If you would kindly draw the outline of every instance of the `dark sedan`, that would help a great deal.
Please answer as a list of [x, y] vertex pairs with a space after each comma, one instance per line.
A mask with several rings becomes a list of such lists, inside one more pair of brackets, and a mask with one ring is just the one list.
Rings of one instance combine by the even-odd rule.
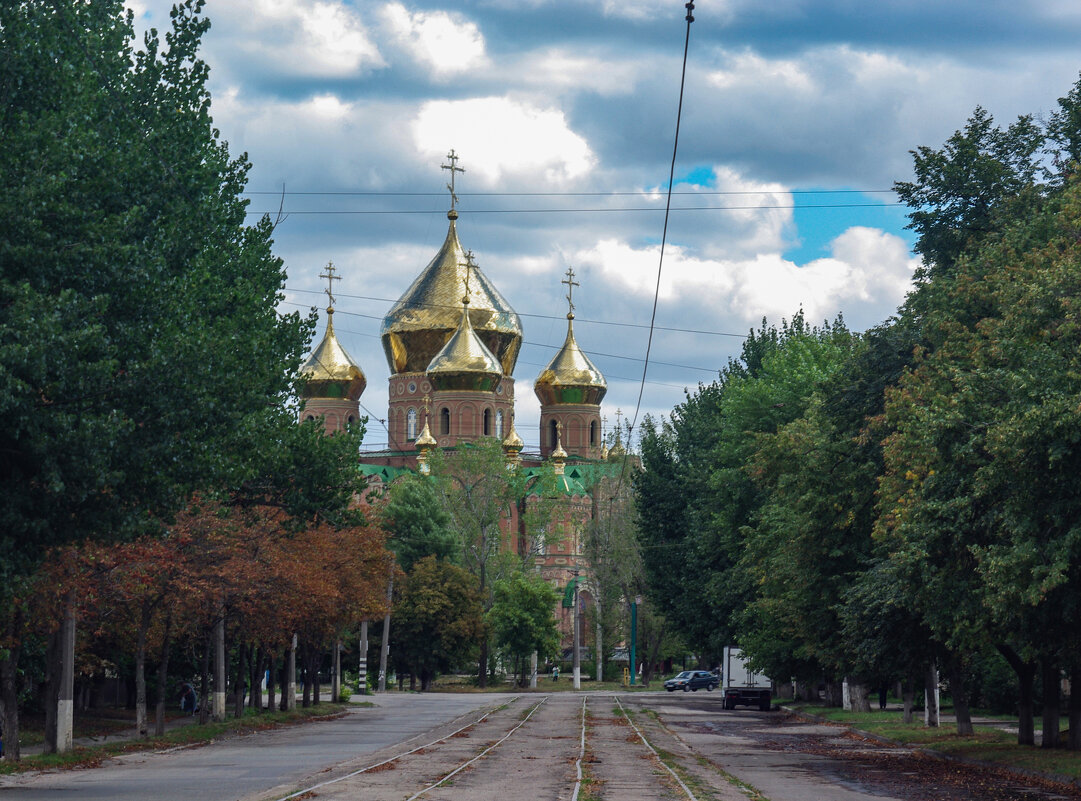
[[711, 672], [694, 670], [696, 671], [684, 671], [664, 682], [665, 689], [670, 692], [677, 690], [690, 691], [697, 691], [700, 687], [712, 692], [718, 685], [718, 677]]

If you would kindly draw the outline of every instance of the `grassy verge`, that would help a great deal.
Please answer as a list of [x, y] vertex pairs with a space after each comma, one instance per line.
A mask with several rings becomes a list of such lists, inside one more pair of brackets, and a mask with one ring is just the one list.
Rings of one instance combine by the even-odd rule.
[[[291, 712], [257, 712], [248, 710], [242, 718], [203, 725], [193, 724], [167, 731], [164, 735], [141, 740], [127, 740], [92, 746], [77, 746], [73, 751], [63, 754], [35, 755], [25, 757], [17, 763], [6, 759], [0, 762], [0, 775], [22, 772], [60, 768], [93, 767], [110, 757], [133, 752], [156, 750], [207, 743], [220, 738], [287, 726], [336, 716], [359, 704], [333, 704], [324, 702], [315, 707], [299, 708]], [[358, 706], [373, 706], [369, 703]]]
[[[976, 725], [974, 734], [969, 736], [958, 735], [952, 723], [934, 728], [925, 727], [920, 720], [904, 725], [899, 713], [891, 711], [864, 713], [848, 712], [834, 708], [795, 704], [788, 707], [800, 712], [822, 718], [830, 722], [852, 727], [896, 742], [925, 748], [948, 755], [966, 759], [997, 764], [1007, 768], [1027, 770], [1074, 779], [1081, 779], [1081, 752], [1016, 745], [1016, 734], [988, 725]], [[1006, 723], [1016, 723], [1016, 719], [1006, 719]]]

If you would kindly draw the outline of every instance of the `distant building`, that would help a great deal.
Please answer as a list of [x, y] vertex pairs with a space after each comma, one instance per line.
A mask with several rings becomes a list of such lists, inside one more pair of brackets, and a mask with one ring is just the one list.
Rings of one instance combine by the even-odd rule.
[[[444, 244], [385, 316], [380, 335], [391, 373], [388, 384], [388, 450], [360, 454], [360, 467], [374, 490], [408, 473], [426, 471], [427, 455], [435, 448], [447, 449], [488, 437], [500, 440], [508, 463], [529, 474], [548, 462], [554, 469], [563, 499], [553, 525], [563, 533], [531, 556], [543, 576], [565, 597], [577, 572], [583, 609], [594, 604], [589, 569], [581, 553], [585, 529], [598, 511], [592, 488], [606, 484], [609, 495], [626, 455], [617, 425], [613, 447], [606, 446], [601, 404], [607, 389], [605, 378], [580, 348], [573, 332], [574, 271], [566, 271], [568, 322], [565, 343], [534, 382], [534, 390], [541, 403], [539, 453], [522, 453], [524, 445], [516, 430], [514, 370], [524, 334], [519, 316], [475, 263], [472, 252], [464, 250], [458, 238], [453, 176], [458, 170], [453, 150], [450, 157], [452, 207]], [[328, 434], [338, 431], [359, 418], [359, 399], [367, 384], [362, 371], [339, 343], [333, 331], [333, 294], [329, 288], [328, 323], [323, 338], [301, 370], [308, 376], [301, 419], [323, 417]], [[533, 547], [520, 532], [517, 511], [505, 522], [506, 545], [525, 557]], [[573, 603], [561, 603], [558, 613], [568, 647], [571, 639]], [[321, 277], [336, 281], [332, 264]], [[583, 643], [595, 641], [582, 630]]]

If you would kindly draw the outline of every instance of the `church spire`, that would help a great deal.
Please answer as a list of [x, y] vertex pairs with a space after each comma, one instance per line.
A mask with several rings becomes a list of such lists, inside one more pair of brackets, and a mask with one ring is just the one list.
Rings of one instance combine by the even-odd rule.
[[458, 218], [458, 214], [456, 210], [456, 206], [458, 199], [455, 189], [455, 173], [464, 173], [466, 169], [456, 166], [459, 158], [454, 149], [451, 149], [446, 157], [450, 163], [441, 165], [441, 169], [450, 171], [450, 182], [446, 185], [450, 193], [451, 203], [451, 207], [447, 215], [449, 220], [453, 221]]

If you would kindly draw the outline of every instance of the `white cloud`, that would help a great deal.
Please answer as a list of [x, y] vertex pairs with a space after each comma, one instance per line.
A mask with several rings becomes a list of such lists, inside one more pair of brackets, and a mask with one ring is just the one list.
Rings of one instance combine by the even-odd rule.
[[540, 52], [527, 54], [520, 62], [512, 66], [513, 71], [525, 85], [541, 89], [549, 93], [554, 90], [581, 92], [593, 92], [605, 96], [618, 96], [633, 93], [636, 87], [638, 74], [644, 67], [640, 62], [632, 60], [616, 60], [611, 57], [585, 54], [575, 50], [552, 48]]
[[230, 32], [230, 49], [258, 62], [262, 68], [278, 73], [313, 77], [344, 77], [387, 65], [356, 11], [345, 3], [326, 0], [299, 2], [292, 0], [251, 0], [242, 4], [224, 4], [214, 9], [214, 21]]
[[476, 24], [443, 11], [411, 13], [402, 3], [390, 3], [382, 8], [380, 15], [392, 38], [413, 58], [426, 65], [437, 79], [443, 79], [484, 66], [486, 62], [484, 38]]
[[492, 184], [505, 174], [536, 173], [548, 183], [558, 184], [586, 173], [591, 169], [595, 159], [586, 140], [570, 129], [562, 111], [555, 109], [543, 109], [502, 97], [489, 97], [455, 101], [429, 101], [421, 107], [412, 124], [413, 137], [417, 148], [425, 153], [438, 157], [452, 147], [469, 159], [470, 169]]
[[[809, 319], [817, 320], [859, 307], [882, 319], [894, 310], [908, 290], [917, 261], [909, 255], [906, 244], [898, 237], [876, 229], [852, 227], [833, 240], [831, 256], [799, 266], [776, 253], [765, 252], [746, 259], [736, 260], [698, 258], [677, 246], [667, 245], [660, 292], [662, 302], [684, 302], [712, 306], [719, 314], [753, 323], [764, 316], [774, 319], [789, 315], [802, 306]], [[654, 292], [660, 247], [633, 248], [626, 243], [609, 238], [578, 254], [577, 262], [598, 268], [610, 281], [637, 295], [649, 296]]]

